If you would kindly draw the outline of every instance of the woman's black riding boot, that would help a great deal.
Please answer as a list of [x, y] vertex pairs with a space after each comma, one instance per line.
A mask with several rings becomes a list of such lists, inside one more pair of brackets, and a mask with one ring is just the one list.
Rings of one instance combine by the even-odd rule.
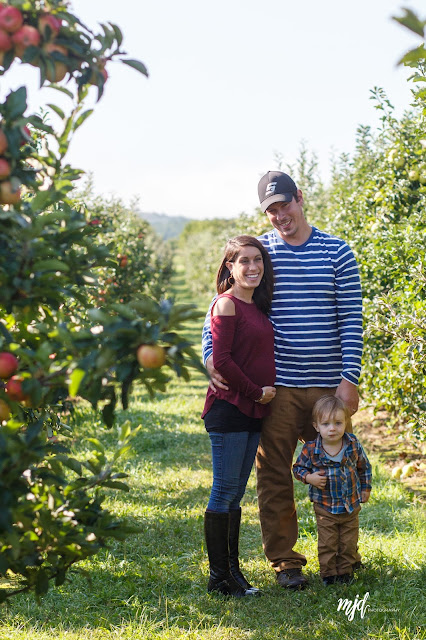
[[210, 566], [210, 575], [208, 585], [208, 592], [215, 591], [227, 595], [231, 595], [235, 597], [242, 597], [254, 594], [242, 587], [235, 581], [230, 572], [229, 563], [229, 513], [222, 513], [206, 511], [204, 521], [205, 536]]
[[259, 595], [261, 594], [260, 590], [252, 586], [241, 572], [239, 564], [239, 540], [241, 516], [241, 508], [230, 511], [229, 526], [229, 565], [231, 574], [235, 581], [245, 590], [253, 592], [254, 595]]

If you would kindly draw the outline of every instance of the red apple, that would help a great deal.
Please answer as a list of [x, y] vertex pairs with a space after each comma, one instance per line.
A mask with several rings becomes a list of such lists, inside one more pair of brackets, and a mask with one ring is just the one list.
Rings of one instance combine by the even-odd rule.
[[41, 34], [44, 39], [53, 38], [57, 36], [59, 32], [62, 25], [62, 20], [56, 17], [51, 14], [46, 13], [41, 16], [38, 21], [38, 28]]
[[13, 189], [11, 181], [4, 181], [0, 183], [0, 204], [16, 204], [20, 202], [21, 198], [21, 188]]
[[9, 176], [11, 172], [10, 164], [9, 163], [6, 159], [2, 158], [0, 158], [0, 180], [3, 180]]
[[5, 6], [0, 12], [0, 28], [10, 33], [14, 33], [22, 26], [23, 22], [23, 16], [20, 10], [15, 7], [9, 6]]
[[[14, 33], [12, 37], [12, 41], [15, 47], [16, 54], [20, 57], [24, 56], [25, 51], [28, 47], [33, 46], [37, 47], [40, 43], [40, 34], [36, 28], [25, 24], [19, 30]], [[1, 19], [1, 13], [0, 15], [0, 21]]]
[[23, 379], [18, 376], [14, 376], [10, 378], [6, 385], [6, 392], [10, 398], [12, 400], [16, 401], [21, 402], [28, 399], [28, 395], [23, 392], [22, 387], [22, 383]]
[[0, 130], [0, 154], [3, 154], [5, 150], [6, 150], [8, 146], [8, 142], [5, 134], [3, 130], [1, 128]]
[[158, 345], [141, 345], [137, 350], [137, 359], [140, 365], [145, 368], [158, 368], [164, 365], [166, 358], [166, 353], [164, 348]]
[[128, 262], [128, 258], [126, 254], [119, 254], [117, 255], [117, 259], [119, 262], [119, 266], [122, 267], [126, 267]]
[[0, 422], [3, 422], [4, 420], [8, 420], [10, 416], [10, 410], [8, 405], [5, 401], [0, 399]]
[[0, 378], [7, 379], [14, 375], [18, 369], [19, 363], [18, 359], [12, 354], [8, 352], [0, 352]]
[[11, 39], [9, 35], [5, 30], [1, 29], [0, 30], [0, 51], [2, 52], [6, 52], [10, 50], [12, 48], [13, 44]]

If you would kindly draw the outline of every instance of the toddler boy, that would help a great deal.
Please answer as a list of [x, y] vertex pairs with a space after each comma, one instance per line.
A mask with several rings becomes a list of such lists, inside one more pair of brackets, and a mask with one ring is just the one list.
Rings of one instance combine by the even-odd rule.
[[325, 586], [338, 582], [350, 582], [354, 569], [361, 567], [361, 558], [358, 552], [359, 518], [360, 504], [368, 501], [371, 489], [371, 466], [361, 445], [354, 434], [345, 432], [346, 427], [350, 424], [349, 412], [344, 404], [337, 396], [322, 396], [313, 407], [313, 424], [319, 435], [316, 440], [305, 443], [293, 467], [294, 476], [299, 480], [309, 485], [309, 496], [313, 504], [316, 516], [318, 532], [318, 553], [321, 577]]

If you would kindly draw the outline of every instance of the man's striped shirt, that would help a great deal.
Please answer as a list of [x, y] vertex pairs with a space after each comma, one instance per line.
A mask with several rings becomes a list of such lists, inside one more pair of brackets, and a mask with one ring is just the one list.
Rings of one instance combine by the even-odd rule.
[[[275, 341], [276, 385], [305, 388], [310, 387], [334, 387], [339, 385], [342, 377], [357, 385], [361, 367], [362, 345], [362, 308], [361, 289], [357, 264], [352, 251], [344, 241], [312, 227], [310, 238], [303, 245], [295, 246], [286, 243], [274, 229], [259, 238], [271, 257], [274, 269], [275, 283], [270, 319], [274, 327]], [[205, 361], [212, 352], [209, 313], [203, 331], [203, 356]]]

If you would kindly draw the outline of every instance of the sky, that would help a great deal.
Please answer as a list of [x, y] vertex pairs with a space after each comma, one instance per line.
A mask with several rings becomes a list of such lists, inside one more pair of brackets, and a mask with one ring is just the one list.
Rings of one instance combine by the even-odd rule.
[[[399, 115], [409, 107], [411, 95], [407, 69], [396, 65], [405, 51], [420, 44], [420, 39], [391, 19], [407, 6], [426, 18], [426, 8], [422, 0], [411, 0], [409, 5], [393, 0], [233, 0], [119, 0], [74, 0], [70, 6], [83, 22], [94, 29], [99, 22], [114, 22], [124, 31], [123, 47], [130, 57], [142, 60], [149, 70], [149, 79], [115, 61], [107, 66], [109, 75], [104, 94], [94, 113], [75, 135], [68, 158], [73, 165], [93, 173], [96, 194], [120, 196], [126, 204], [136, 197], [142, 211], [197, 218], [234, 217], [243, 212], [250, 213], [258, 206], [257, 183], [266, 171], [276, 169], [279, 156], [285, 165], [296, 162], [302, 143], [318, 156], [321, 177], [327, 181], [332, 156], [353, 152], [358, 125], [379, 126], [379, 114], [370, 98], [373, 87], [383, 87]], [[37, 89], [37, 70], [17, 65], [1, 82], [1, 93], [24, 82], [28, 85], [31, 109], [57, 98], [56, 91]]]

